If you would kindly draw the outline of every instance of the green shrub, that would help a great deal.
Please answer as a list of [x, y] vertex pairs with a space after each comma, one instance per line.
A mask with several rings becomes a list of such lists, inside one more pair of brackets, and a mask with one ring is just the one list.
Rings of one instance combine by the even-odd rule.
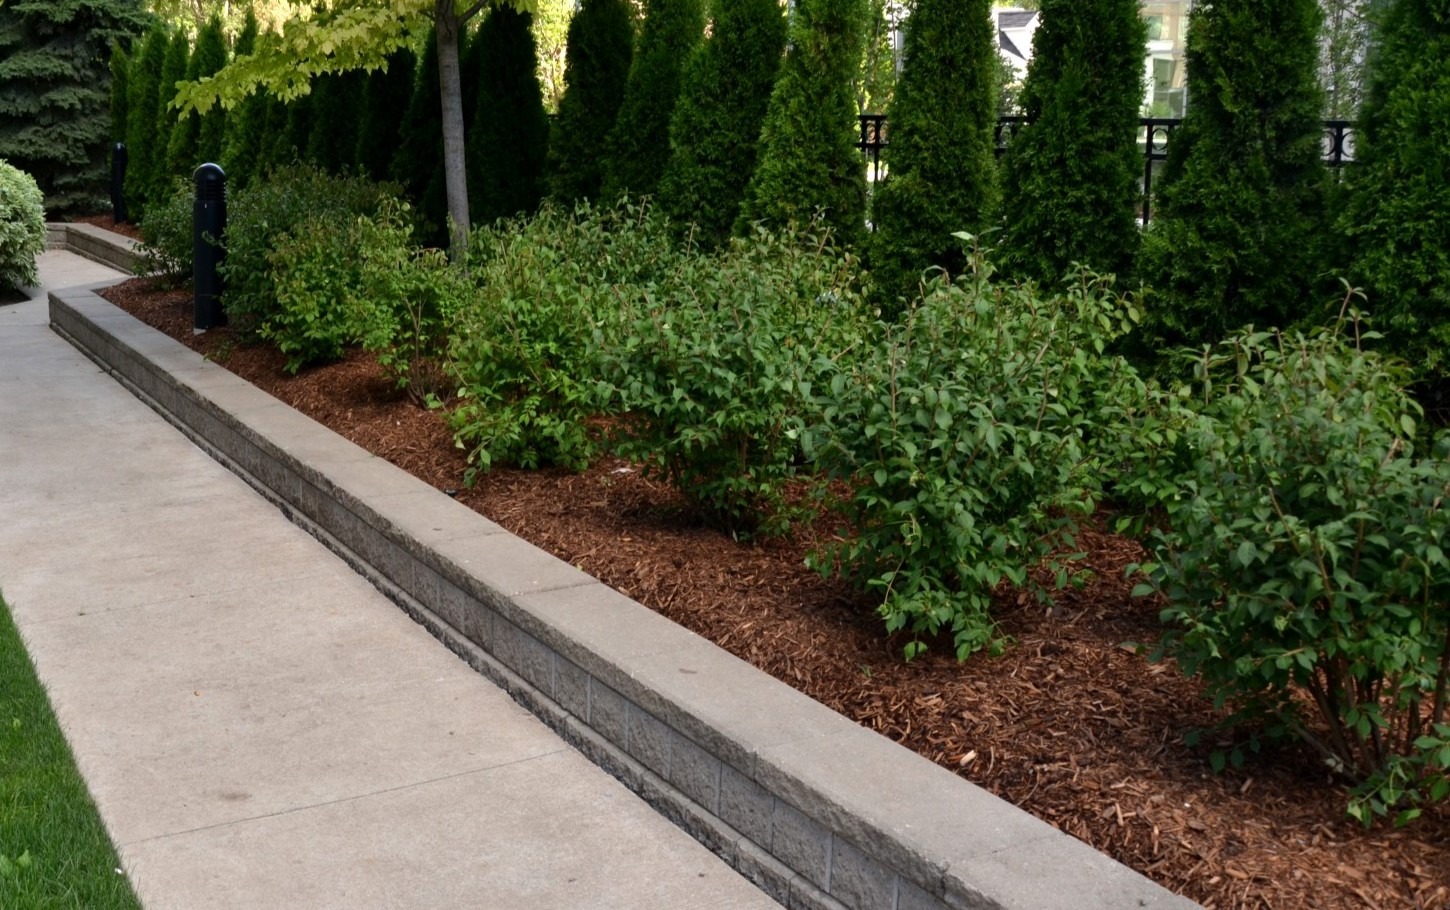
[[558, 202], [567, 206], [579, 200], [595, 200], [601, 192], [608, 137], [622, 103], [633, 55], [633, 30], [629, 0], [583, 0], [568, 29], [565, 89], [550, 138], [548, 159], [550, 194]]
[[1135, 260], [1140, 238], [1137, 217], [1143, 156], [1137, 147], [1147, 29], [1139, 0], [1045, 0], [1020, 101], [1032, 123], [1013, 137], [1003, 165], [1004, 210], [1008, 213], [1000, 266], [1012, 275], [1054, 285], [1077, 263], [1126, 278]]
[[811, 449], [822, 468], [851, 485], [853, 493], [839, 505], [852, 530], [843, 541], [811, 558], [822, 572], [841, 572], [882, 596], [880, 611], [889, 631], [909, 630], [908, 659], [926, 648], [923, 638], [949, 632], [959, 659], [998, 644], [991, 615], [992, 591], [1003, 581], [1049, 596], [1029, 571], [1047, 559], [1059, 587], [1069, 580], [1070, 557], [1059, 554], [1072, 543], [1078, 519], [1093, 510], [1102, 476], [1091, 438], [1120, 419], [1141, 384], [1126, 361], [1103, 353], [1110, 341], [1129, 330], [1136, 312], [1101, 279], [1084, 271], [1068, 290], [1045, 299], [1029, 286], [993, 284], [988, 265], [974, 256], [972, 270], [953, 283], [936, 282], [899, 325], [885, 326], [881, 348], [836, 370], [825, 385], [824, 420], [810, 433]]
[[0, 289], [13, 289], [33, 285], [36, 281], [36, 257], [45, 250], [46, 235], [43, 199], [34, 178], [3, 161], [0, 161]]
[[865, 170], [857, 144], [859, 129], [853, 82], [860, 62], [868, 12], [866, 0], [799, 0], [789, 33], [790, 47], [781, 66], [762, 128], [758, 158], [735, 231], [744, 237], [756, 220], [773, 227], [810, 223], [822, 210], [837, 240], [851, 247], [864, 231], [866, 199]]
[[935, 266], [957, 275], [966, 265], [960, 244], [953, 239], [953, 231], [982, 232], [996, 216], [998, 197], [993, 133], [997, 111], [996, 68], [998, 57], [988, 0], [920, 0], [906, 22], [906, 63], [890, 108], [890, 142], [886, 155], [890, 173], [876, 191], [871, 214], [876, 228], [869, 245], [872, 271], [889, 310], [894, 313], [919, 294], [922, 271]]
[[680, 92], [681, 75], [687, 60], [702, 40], [704, 29], [704, 0], [645, 0], [645, 16], [623, 99], [609, 137], [602, 198], [610, 202], [622, 194], [647, 195], [654, 192], [668, 162], [670, 121]]
[[1246, 324], [1284, 327], [1318, 313], [1317, 280], [1320, 270], [1328, 175], [1321, 157], [1323, 95], [1318, 83], [1320, 0], [1217, 0], [1193, 7], [1187, 41], [1187, 79], [1194, 89], [1184, 122], [1172, 140], [1151, 223], [1144, 237], [1140, 274], [1152, 292], [1146, 296], [1148, 325], [1172, 342], [1209, 343]]
[[1148, 585], [1166, 597], [1164, 650], [1205, 681], [1216, 706], [1231, 708], [1230, 724], [1252, 724], [1251, 746], [1262, 736], [1299, 738], [1335, 773], [1358, 786], [1349, 811], [1364, 822], [1395, 811], [1408, 820], [1422, 803], [1450, 795], [1450, 718], [1446, 717], [1447, 650], [1450, 646], [1450, 567], [1443, 552], [1450, 530], [1444, 499], [1450, 492], [1450, 464], [1443, 447], [1432, 457], [1417, 457], [1413, 450], [1418, 409], [1403, 391], [1404, 370], [1358, 348], [1359, 324], [1349, 337], [1328, 329], [1306, 336], [1240, 332], [1198, 357], [1197, 375], [1185, 398], [1199, 403], [1185, 440], [1194, 457], [1182, 483], [1185, 495], [1167, 504], [1166, 528], [1156, 532]]
[[150, 204], [140, 225], [142, 244], [138, 274], [173, 281], [189, 281], [193, 273], [195, 189], [191, 181], [178, 177], [171, 182], [171, 193], [156, 199]]
[[582, 202], [572, 215], [546, 205], [536, 217], [505, 222], [476, 231], [470, 241], [470, 267], [477, 287], [458, 316], [449, 357], [461, 401], [450, 417], [458, 443], [470, 452], [469, 481], [498, 462], [533, 467], [552, 463], [582, 470], [598, 447], [586, 428], [586, 419], [599, 411], [597, 347], [593, 337], [617, 314], [619, 298], [650, 282], [674, 260], [674, 248], [662, 222], [641, 207], [626, 204], [597, 210]]
[[225, 284], [221, 300], [233, 325], [243, 331], [253, 331], [278, 311], [270, 273], [269, 254], [284, 235], [296, 235], [303, 223], [340, 225], [353, 222], [358, 216], [374, 216], [385, 199], [396, 194], [396, 188], [353, 177], [333, 177], [313, 165], [299, 164], [280, 169], [263, 179], [257, 179], [228, 199], [228, 227], [225, 236], [226, 257], [220, 267]]
[[384, 331], [373, 324], [381, 311], [360, 292], [363, 284], [362, 261], [357, 254], [361, 231], [357, 219], [339, 223], [334, 217], [311, 215], [274, 239], [267, 252], [268, 277], [273, 290], [273, 305], [256, 326], [256, 333], [287, 356], [285, 369], [293, 374], [306, 365], [340, 359], [347, 347], [360, 342], [363, 337]]
[[857, 282], [860, 264], [832, 246], [830, 234], [818, 222], [807, 233], [787, 232], [775, 236], [762, 230], [715, 255], [686, 254], [655, 284], [638, 289], [624, 299], [618, 337], [604, 339], [603, 374], [612, 401], [621, 412], [614, 450], [664, 476], [703, 519], [735, 534], [774, 533], [785, 530], [790, 516], [783, 506], [784, 484], [794, 476], [801, 456], [800, 433], [817, 416], [815, 391], [835, 360], [864, 345], [868, 330]]
[[658, 192], [659, 209], [682, 227], [695, 226], [694, 239], [713, 250], [730, 238], [756, 161], [760, 131], [784, 50], [787, 20], [777, 0], [716, 0], [710, 38], [696, 50], [684, 70], [681, 94], [670, 125], [671, 155]]
[[1391, 6], [1370, 61], [1371, 84], [1356, 134], [1354, 163], [1345, 171], [1349, 205], [1341, 217], [1341, 231], [1348, 237], [1353, 280], [1364, 288], [1392, 347], [1439, 377], [1450, 375], [1450, 218], [1450, 152], [1444, 140], [1450, 124], [1450, 13], [1442, 2], [1403, 0]]

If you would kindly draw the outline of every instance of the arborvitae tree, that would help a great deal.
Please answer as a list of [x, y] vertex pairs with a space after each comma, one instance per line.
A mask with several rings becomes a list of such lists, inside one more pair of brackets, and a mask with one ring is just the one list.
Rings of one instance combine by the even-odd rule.
[[422, 239], [430, 243], [447, 240], [447, 207], [441, 131], [441, 105], [436, 36], [430, 33], [417, 69], [418, 76], [411, 99], [402, 122], [400, 140], [390, 166], [391, 178], [402, 186], [415, 205], [424, 224]]
[[[229, 54], [220, 16], [213, 16], [199, 34], [197, 46], [191, 69], [195, 69], [199, 76], [212, 75], [229, 63]], [[214, 105], [205, 115], [200, 116], [196, 158], [198, 164], [206, 162], [216, 163], [221, 159], [224, 149], [227, 112], [221, 105]]]
[[1153, 292], [1147, 296], [1150, 323], [1168, 342], [1210, 343], [1240, 325], [1286, 326], [1319, 308], [1315, 290], [1324, 230], [1327, 172], [1321, 160], [1322, 94], [1318, 81], [1319, 0], [1216, 0], [1193, 9], [1187, 44], [1187, 75], [1192, 94], [1184, 122], [1173, 140], [1154, 210], [1155, 219], [1144, 238], [1142, 276]]
[[990, 0], [920, 0], [906, 23], [906, 62], [890, 107], [889, 175], [876, 192], [872, 210], [876, 230], [870, 245], [872, 269], [889, 310], [898, 296], [914, 296], [923, 270], [936, 265], [955, 275], [964, 266], [963, 244], [951, 235], [962, 230], [979, 234], [996, 215], [998, 198], [993, 134], [997, 113], [996, 73], [997, 60], [996, 39], [991, 26]]
[[114, 142], [125, 142], [129, 112], [130, 92], [130, 76], [132, 65], [132, 60], [124, 45], [119, 41], [113, 46], [110, 64], [111, 83], [110, 88], [110, 125], [109, 138]]
[[1056, 283], [1076, 262], [1124, 277], [1130, 272], [1140, 241], [1137, 216], [1142, 155], [1136, 144], [1143, 97], [1143, 68], [1147, 31], [1139, 0], [1043, 0], [1029, 70], [1019, 100], [1032, 123], [1014, 137], [1004, 161], [1003, 190], [1006, 232], [1002, 244], [1002, 263], [1010, 274], [1047, 283]]
[[549, 143], [549, 194], [565, 203], [598, 197], [603, 184], [607, 139], [613, 127], [623, 98], [633, 55], [633, 29], [628, 0], [585, 0], [569, 25], [564, 92]]
[[285, 121], [274, 148], [272, 157], [274, 164], [283, 165], [302, 160], [308, 160], [306, 156], [312, 129], [314, 95], [310, 93], [296, 97], [284, 103]]
[[1368, 306], [1393, 346], [1440, 378], [1450, 373], [1450, 213], [1450, 148], [1446, 142], [1447, 117], [1450, 113], [1450, 6], [1436, 0], [1400, 0], [1386, 13], [1375, 52], [1369, 62], [1369, 90], [1360, 115], [1355, 161], [1347, 170], [1348, 201], [1340, 227], [1351, 243], [1352, 279], [1367, 292]]
[[785, 48], [786, 18], [778, 0], [716, 0], [712, 35], [692, 56], [684, 74], [682, 92], [671, 123], [671, 158], [659, 188], [659, 208], [677, 222], [696, 224], [696, 237], [710, 247], [727, 242], [736, 220], [755, 164], [761, 127]]
[[868, 8], [866, 0], [798, 0], [790, 33], [791, 42], [772, 95], [762, 130], [759, 157], [736, 230], [743, 233], [754, 220], [772, 224], [809, 221], [820, 208], [842, 242], [856, 242], [864, 228], [866, 195], [865, 169], [856, 145], [859, 131], [853, 81], [861, 58]]
[[[231, 111], [226, 114], [225, 133], [219, 160], [227, 175], [229, 187], [239, 188], [247, 183], [256, 166], [260, 156], [261, 132], [265, 115], [266, 97], [260, 93], [254, 93], [242, 101]], [[250, 4], [246, 10], [242, 28], [233, 46], [233, 58], [250, 56], [256, 48], [259, 35], [259, 24]]]
[[536, 209], [544, 191], [544, 167], [548, 137], [548, 121], [538, 77], [538, 61], [531, 27], [532, 15], [505, 5], [493, 9], [482, 23], [474, 43], [478, 63], [477, 102], [467, 138], [469, 206], [474, 223], [483, 224]]
[[156, 137], [162, 73], [168, 42], [167, 30], [162, 22], [158, 21], [153, 24], [133, 61], [126, 138], [128, 149], [128, 166], [125, 189], [131, 217], [143, 219], [158, 168], [158, 145]]
[[391, 159], [400, 139], [399, 113], [407, 110], [412, 96], [417, 61], [412, 50], [404, 47], [389, 56], [386, 69], [379, 69], [369, 74], [358, 132], [358, 143], [355, 156], [359, 168], [363, 175], [375, 180], [387, 179]]
[[149, 23], [137, 0], [10, 0], [0, 5], [0, 158], [33, 177], [44, 196], [47, 210], [54, 217], [97, 211], [105, 197], [109, 167], [109, 60], [112, 46], [142, 33]]
[[172, 137], [179, 127], [178, 114], [169, 106], [176, 93], [176, 84], [185, 80], [191, 56], [190, 40], [184, 30], [176, 29], [171, 36], [164, 61], [158, 93], [157, 120], [154, 133], [155, 155], [148, 198], [154, 204], [170, 196], [175, 176], [182, 176], [172, 171], [171, 157]]
[[313, 81], [312, 120], [307, 149], [307, 158], [331, 173], [338, 174], [352, 170], [356, 164], [355, 155], [367, 74], [360, 69], [340, 73], [326, 74]]
[[295, 149], [289, 145], [284, 145], [291, 115], [290, 106], [269, 91], [266, 95], [266, 103], [263, 121], [265, 125], [261, 142], [260, 156], [255, 168], [251, 169], [250, 179], [258, 178], [283, 165], [291, 163], [296, 157]]
[[609, 137], [602, 196], [607, 200], [624, 193], [643, 195], [653, 194], [670, 157], [669, 125], [680, 91], [681, 73], [686, 60], [704, 36], [704, 0], [645, 0], [646, 11], [637, 52], [632, 65], [624, 98]]

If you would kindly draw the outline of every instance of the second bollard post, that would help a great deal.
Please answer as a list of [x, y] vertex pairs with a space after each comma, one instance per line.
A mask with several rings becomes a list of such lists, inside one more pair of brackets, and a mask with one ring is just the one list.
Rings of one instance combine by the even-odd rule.
[[218, 267], [226, 254], [222, 245], [226, 226], [226, 177], [221, 167], [213, 163], [206, 163], [197, 168], [194, 174], [195, 187], [194, 210], [194, 331], [199, 334], [211, 328], [225, 325], [227, 320], [220, 299], [222, 285]]

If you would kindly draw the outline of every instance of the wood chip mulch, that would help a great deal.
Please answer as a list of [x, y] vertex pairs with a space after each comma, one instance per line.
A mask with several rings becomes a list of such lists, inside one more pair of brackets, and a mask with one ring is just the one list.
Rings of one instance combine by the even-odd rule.
[[[1050, 616], [1032, 599], [1003, 591], [997, 613], [1012, 642], [1003, 658], [980, 656], [959, 665], [943, 645], [909, 665], [900, 660], [900, 642], [885, 637], [870, 600], [803, 567], [804, 554], [831, 531], [823, 522], [784, 541], [741, 544], [690, 523], [672, 492], [622, 461], [606, 458], [585, 472], [495, 470], [457, 497], [486, 516], [853, 719], [898, 741], [1206, 907], [1299, 910], [1450, 908], [1450, 810], [1440, 806], [1409, 827], [1364, 829], [1344, 816], [1346, 793], [1295, 749], [1254, 757], [1243, 769], [1211, 774], [1206, 750], [1185, 747], [1182, 732], [1215, 721], [1197, 686], [1170, 663], [1153, 664], [1126, 643], [1152, 643], [1159, 633], [1157, 602], [1132, 598], [1123, 567], [1144, 557], [1137, 543], [1096, 528], [1083, 537], [1094, 581], [1062, 595]], [[223, 329], [193, 337], [189, 293], [160, 290], [138, 278], [105, 293], [119, 306], [439, 489], [460, 488], [465, 462], [442, 419], [393, 389], [370, 358], [356, 353], [335, 364], [287, 376], [275, 351], [243, 344]]]

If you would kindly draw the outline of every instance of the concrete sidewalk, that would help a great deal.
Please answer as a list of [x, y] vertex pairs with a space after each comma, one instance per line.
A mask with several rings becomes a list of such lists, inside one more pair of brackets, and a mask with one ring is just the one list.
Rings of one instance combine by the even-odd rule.
[[[30, 302], [0, 306], [0, 584], [135, 888], [146, 908], [671, 908], [763, 908], [778, 906], [456, 658], [352, 570], [50, 330], [40, 292]], [[54, 288], [119, 278], [119, 274], [65, 251], [42, 256], [42, 284]]]

